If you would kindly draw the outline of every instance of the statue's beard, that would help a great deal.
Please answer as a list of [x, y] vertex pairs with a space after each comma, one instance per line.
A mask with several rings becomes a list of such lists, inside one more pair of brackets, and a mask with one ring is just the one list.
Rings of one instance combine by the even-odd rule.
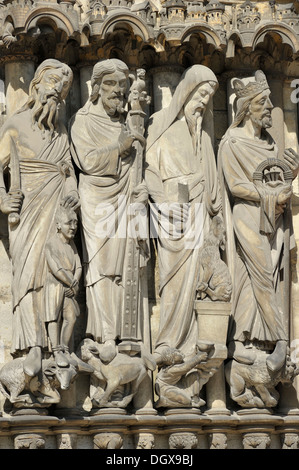
[[38, 126], [38, 127], [42, 132], [45, 137], [48, 130], [49, 136], [49, 140], [51, 140], [57, 128], [58, 120], [58, 103], [56, 97], [48, 93], [37, 93], [35, 99], [32, 109], [32, 120], [33, 124]]
[[266, 129], [271, 127], [272, 125], [272, 117], [270, 116], [265, 116], [261, 118], [263, 119], [258, 119], [251, 116], [252, 122], [256, 125], [262, 129]]
[[189, 130], [192, 140], [194, 151], [196, 155], [200, 150], [201, 144], [201, 132], [204, 109], [188, 109], [188, 106], [186, 106], [184, 111], [185, 113], [185, 117]]
[[106, 97], [102, 96], [102, 101], [104, 108], [109, 116], [114, 117], [116, 117], [124, 113], [123, 101], [123, 97], [122, 96], [118, 96]]

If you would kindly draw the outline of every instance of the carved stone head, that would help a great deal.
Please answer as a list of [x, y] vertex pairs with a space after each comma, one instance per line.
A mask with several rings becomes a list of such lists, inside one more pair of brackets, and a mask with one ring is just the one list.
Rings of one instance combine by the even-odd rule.
[[100, 97], [104, 109], [108, 115], [113, 116], [124, 112], [125, 96], [128, 90], [129, 84], [129, 69], [125, 63], [117, 59], [109, 59], [99, 62], [94, 66], [91, 81], [92, 90], [91, 92], [90, 101], [95, 103]]
[[236, 116], [232, 127], [237, 127], [245, 119], [250, 119], [254, 124], [261, 128], [268, 128], [272, 126], [271, 110], [274, 109], [270, 99], [270, 90], [265, 76], [263, 72], [259, 70], [255, 74], [255, 80], [245, 84], [241, 79], [235, 79], [233, 84], [236, 95]]
[[72, 209], [60, 205], [56, 213], [55, 219], [56, 221], [57, 232], [60, 233], [63, 238], [68, 242], [73, 239], [76, 233], [77, 229], [78, 221], [76, 212]]
[[51, 138], [57, 126], [58, 120], [58, 113], [59, 105], [67, 96], [69, 90], [72, 83], [73, 75], [72, 71], [69, 66], [55, 59], [47, 59], [38, 66], [33, 79], [30, 84], [28, 101], [19, 112], [23, 111], [29, 108], [32, 109], [32, 125], [37, 124], [38, 128], [45, 134], [45, 131], [50, 131], [49, 137]]

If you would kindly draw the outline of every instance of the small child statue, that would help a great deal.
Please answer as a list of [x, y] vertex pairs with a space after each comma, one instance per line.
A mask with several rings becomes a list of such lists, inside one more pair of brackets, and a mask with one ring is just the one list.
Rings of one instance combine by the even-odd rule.
[[79, 315], [79, 307], [75, 297], [78, 291], [82, 268], [79, 256], [73, 239], [76, 233], [78, 221], [76, 213], [73, 209], [60, 205], [55, 217], [57, 232], [48, 242], [45, 247], [45, 254], [48, 267], [45, 288], [45, 318], [49, 339], [57, 366], [62, 367], [68, 367], [71, 362], [69, 350], [69, 346], [77, 316]]

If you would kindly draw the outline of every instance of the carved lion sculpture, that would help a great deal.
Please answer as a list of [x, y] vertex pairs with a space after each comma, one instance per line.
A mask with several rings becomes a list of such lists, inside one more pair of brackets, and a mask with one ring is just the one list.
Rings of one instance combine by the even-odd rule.
[[220, 256], [220, 249], [225, 250], [226, 235], [223, 220], [217, 216], [212, 219], [210, 231], [205, 239], [199, 255], [200, 263], [200, 268], [197, 289], [197, 296], [199, 299], [203, 299], [208, 295], [211, 300], [229, 301], [231, 296], [232, 288], [232, 284], [230, 274], [227, 266]]
[[131, 401], [141, 383], [147, 375], [148, 370], [155, 370], [156, 364], [154, 360], [150, 356], [132, 357], [122, 353], [118, 353], [110, 363], [106, 364], [100, 358], [100, 345], [90, 339], [85, 339], [81, 344], [79, 353], [82, 360], [88, 363], [95, 370], [91, 376], [91, 383], [95, 391], [91, 397], [94, 406], [99, 407], [116, 407], [125, 408]]
[[60, 401], [60, 395], [57, 389], [67, 390], [77, 375], [77, 368], [72, 364], [64, 368], [58, 367], [53, 359], [43, 359], [42, 364], [42, 369], [38, 376], [32, 377], [25, 374], [23, 367], [24, 358], [17, 358], [4, 365], [0, 372], [0, 390], [7, 399], [16, 406], [24, 406], [31, 407], [51, 405]]
[[230, 397], [242, 407], [255, 407], [260, 408], [269, 407], [275, 407], [279, 399], [279, 393], [275, 388], [280, 382], [286, 384], [291, 384], [296, 375], [298, 375], [299, 371], [288, 355], [284, 365], [280, 370], [273, 372], [267, 367], [266, 361], [268, 354], [262, 351], [258, 351], [256, 355], [256, 359], [254, 363], [250, 365], [231, 360], [225, 367], [225, 373], [227, 381], [230, 386]]

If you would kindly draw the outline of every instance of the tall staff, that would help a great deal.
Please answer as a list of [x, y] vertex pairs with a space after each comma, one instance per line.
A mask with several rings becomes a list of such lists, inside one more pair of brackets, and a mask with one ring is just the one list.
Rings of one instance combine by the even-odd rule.
[[[121, 334], [122, 341], [119, 346], [119, 351], [125, 352], [131, 355], [135, 355], [141, 350], [138, 335], [140, 303], [139, 288], [140, 252], [140, 246], [136, 234], [128, 232], [126, 271], [125, 279], [124, 308], [122, 317]], [[144, 122], [146, 114], [143, 108], [151, 101], [145, 90], [145, 84], [144, 77], [146, 72], [142, 69], [138, 69], [131, 86], [128, 100], [130, 108], [127, 117], [126, 123], [128, 128], [134, 130], [134, 134], [138, 136], [138, 140], [133, 143], [133, 162], [131, 170], [130, 185], [130, 194], [133, 196], [134, 189], [142, 182], [143, 176], [143, 167], [145, 140], [143, 136], [144, 132]], [[129, 215], [128, 220], [130, 228], [134, 218], [134, 209]], [[131, 201], [130, 208], [135, 207], [131, 205], [135, 201]]]

